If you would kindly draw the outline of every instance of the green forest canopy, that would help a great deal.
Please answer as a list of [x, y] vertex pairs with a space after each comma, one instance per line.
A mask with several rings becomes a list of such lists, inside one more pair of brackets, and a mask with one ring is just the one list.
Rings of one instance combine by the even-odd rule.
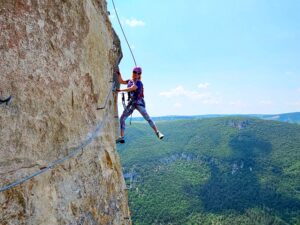
[[167, 136], [163, 141], [157, 140], [147, 123], [135, 123], [126, 130], [126, 144], [117, 146], [120, 154], [127, 184], [130, 188], [129, 193], [130, 207], [134, 224], [250, 224], [300, 224], [300, 125], [240, 117], [225, 117], [221, 118], [158, 122], [159, 129]]

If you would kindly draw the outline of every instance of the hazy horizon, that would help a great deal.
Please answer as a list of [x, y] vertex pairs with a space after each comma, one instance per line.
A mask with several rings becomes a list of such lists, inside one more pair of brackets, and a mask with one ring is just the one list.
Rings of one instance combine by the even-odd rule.
[[[286, 115], [293, 114], [300, 114], [300, 112], [285, 112], [287, 113], [283, 113], [267, 114], [256, 113], [246, 114], [248, 113], [242, 114], [202, 114], [184, 115], [169, 115], [153, 116], [154, 117], [185, 117], [185, 116], [189, 117], [206, 116], [228, 116], [235, 115], [240, 116], [238, 115], [245, 116], [257, 115], [268, 116]], [[132, 117], [135, 118], [144, 118], [141, 115], [137, 114], [136, 114]]]

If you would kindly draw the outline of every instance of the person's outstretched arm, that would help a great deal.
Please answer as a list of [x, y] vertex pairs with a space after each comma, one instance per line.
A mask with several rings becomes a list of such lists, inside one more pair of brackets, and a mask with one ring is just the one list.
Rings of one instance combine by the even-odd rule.
[[129, 88], [122, 89], [118, 89], [115, 91], [120, 92], [129, 92], [134, 91], [138, 88], [135, 84]]

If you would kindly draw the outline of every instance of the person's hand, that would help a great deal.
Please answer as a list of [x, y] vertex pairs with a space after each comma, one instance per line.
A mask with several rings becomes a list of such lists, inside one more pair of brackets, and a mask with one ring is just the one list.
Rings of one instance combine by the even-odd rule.
[[116, 92], [121, 92], [121, 90], [120, 89], [116, 89]]

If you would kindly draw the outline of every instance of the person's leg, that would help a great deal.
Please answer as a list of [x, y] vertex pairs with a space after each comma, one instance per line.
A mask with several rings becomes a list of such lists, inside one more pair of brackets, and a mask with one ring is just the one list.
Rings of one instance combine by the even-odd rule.
[[161, 139], [165, 136], [161, 133], [160, 133], [156, 125], [150, 117], [146, 110], [146, 108], [140, 105], [137, 105], [137, 109], [143, 117], [149, 124], [155, 132], [159, 139]]
[[155, 124], [151, 118], [150, 117], [145, 108], [145, 107], [138, 105], [137, 104], [137, 109], [143, 117], [149, 124], [156, 133], [158, 130]]
[[117, 143], [122, 143], [126, 142], [124, 141], [125, 129], [125, 122], [127, 118], [131, 115], [135, 108], [135, 107], [131, 105], [127, 105], [120, 118], [120, 136], [117, 140]]

